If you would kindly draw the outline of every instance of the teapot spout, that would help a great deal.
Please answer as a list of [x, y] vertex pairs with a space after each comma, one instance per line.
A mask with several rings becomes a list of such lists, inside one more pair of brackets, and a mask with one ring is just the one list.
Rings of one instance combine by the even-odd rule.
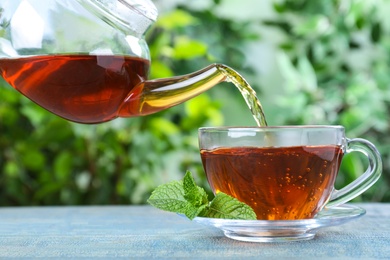
[[142, 116], [152, 114], [180, 104], [208, 90], [219, 83], [227, 81], [227, 75], [224, 70], [225, 70], [226, 66], [219, 64], [214, 64], [191, 74], [169, 78], [145, 81], [139, 84], [132, 90], [124, 101], [118, 113], [118, 117], [125, 117]]

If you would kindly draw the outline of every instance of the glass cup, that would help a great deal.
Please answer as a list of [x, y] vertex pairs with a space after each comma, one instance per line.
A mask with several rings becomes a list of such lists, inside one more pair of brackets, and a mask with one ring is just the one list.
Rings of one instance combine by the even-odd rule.
[[[199, 141], [201, 158], [208, 181], [214, 193], [224, 192], [251, 206], [256, 213], [259, 220], [283, 220], [310, 219], [325, 207], [334, 207], [347, 202], [361, 194], [374, 184], [380, 176], [382, 171], [382, 163], [380, 155], [375, 146], [367, 140], [358, 138], [352, 139], [345, 138], [345, 129], [341, 126], [282, 126], [278, 127], [205, 127], [199, 129]], [[339, 190], [334, 189], [334, 185], [343, 156], [352, 152], [360, 152], [368, 158], [368, 168], [362, 175], [345, 187]]]

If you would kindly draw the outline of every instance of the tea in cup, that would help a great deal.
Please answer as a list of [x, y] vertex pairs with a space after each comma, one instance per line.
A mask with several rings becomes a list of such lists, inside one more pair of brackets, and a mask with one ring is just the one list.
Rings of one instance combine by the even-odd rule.
[[[199, 137], [200, 153], [204, 169], [210, 186], [214, 193], [223, 192], [234, 197], [247, 204], [253, 208], [259, 220], [291, 220], [312, 218], [326, 206], [333, 207], [347, 202], [361, 194], [377, 181], [382, 171], [382, 164], [380, 155], [374, 145], [368, 141], [360, 138], [351, 139], [345, 138], [345, 129], [341, 126], [283, 126], [279, 127], [207, 127], [199, 129]], [[355, 151], [363, 153], [367, 157], [369, 165], [365, 173], [350, 184], [338, 191], [333, 187], [344, 155]]]

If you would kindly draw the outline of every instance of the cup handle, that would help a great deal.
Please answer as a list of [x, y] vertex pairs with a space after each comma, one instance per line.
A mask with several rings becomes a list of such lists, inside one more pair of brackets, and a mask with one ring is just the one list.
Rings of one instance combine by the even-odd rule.
[[370, 142], [364, 139], [358, 138], [350, 139], [346, 138], [346, 154], [353, 152], [360, 152], [364, 154], [368, 159], [369, 164], [367, 169], [364, 174], [343, 188], [339, 190], [334, 190], [326, 207], [334, 207], [347, 202], [358, 196], [372, 186], [379, 178], [382, 172], [382, 162], [381, 157], [379, 152], [374, 145]]

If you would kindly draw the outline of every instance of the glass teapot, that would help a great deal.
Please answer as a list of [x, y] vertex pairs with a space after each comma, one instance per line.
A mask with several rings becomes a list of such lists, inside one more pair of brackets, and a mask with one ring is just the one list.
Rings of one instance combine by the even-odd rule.
[[68, 120], [81, 123], [100, 123], [119, 117], [133, 117], [151, 114], [179, 104], [209, 89], [220, 82], [230, 80], [228, 71], [232, 69], [217, 63], [196, 72], [187, 75], [164, 79], [148, 80], [150, 61], [149, 49], [143, 35], [157, 17], [157, 11], [151, 0], [1, 0], [0, 5], [0, 73], [9, 84], [31, 100], [51, 112]]

